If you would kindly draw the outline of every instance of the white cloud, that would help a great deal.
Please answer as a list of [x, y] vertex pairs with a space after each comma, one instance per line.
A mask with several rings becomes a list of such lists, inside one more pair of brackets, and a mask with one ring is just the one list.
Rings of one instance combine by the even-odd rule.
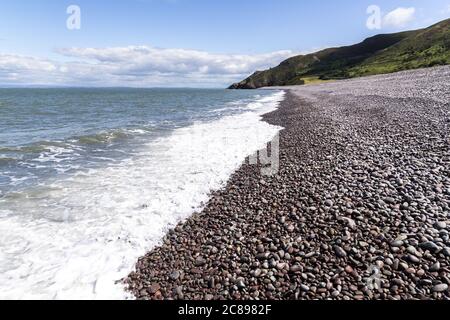
[[118, 72], [130, 73], [149, 74], [154, 72], [184, 74], [203, 73], [223, 75], [240, 74], [251, 72], [259, 68], [265, 68], [280, 62], [293, 54], [293, 51], [279, 51], [266, 54], [250, 55], [235, 55], [215, 54], [201, 51], [181, 49], [163, 49], [144, 46], [128, 46], [130, 47], [108, 48], [74, 48], [62, 49], [57, 52], [67, 56], [95, 61], [103, 65], [113, 65], [119, 68]]
[[287, 58], [297, 54], [289, 50], [272, 52], [265, 54], [245, 55], [219, 54], [202, 51], [181, 49], [164, 49], [145, 46], [130, 46], [126, 47], [100, 48], [66, 48], [56, 51], [67, 59], [72, 58], [72, 62], [60, 62], [37, 58], [13, 55], [0, 55], [0, 84], [84, 85], [101, 86], [224, 86], [241, 79], [257, 70], [265, 69], [276, 65]]
[[48, 75], [58, 71], [56, 65], [52, 62], [44, 59], [40, 59], [18, 55], [0, 54], [0, 84], [15, 84], [24, 82], [26, 83], [30, 82], [32, 83], [40, 81], [44, 81], [47, 76]]
[[40, 70], [50, 72], [55, 70], [55, 66], [52, 62], [45, 60], [40, 60], [35, 58], [17, 55], [8, 55], [0, 54], [0, 69], [2, 72], [15, 71], [19, 72], [20, 71], [40, 71]]
[[400, 28], [405, 26], [414, 20], [415, 16], [416, 9], [414, 7], [406, 8], [400, 7], [386, 14], [383, 19], [383, 26], [388, 27]]

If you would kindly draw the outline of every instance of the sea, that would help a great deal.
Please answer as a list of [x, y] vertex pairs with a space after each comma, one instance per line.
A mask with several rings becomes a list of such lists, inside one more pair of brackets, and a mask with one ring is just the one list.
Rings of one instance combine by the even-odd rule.
[[76, 88], [0, 88], [0, 299], [133, 299], [120, 281], [134, 270], [137, 259], [160, 244], [168, 230], [203, 208], [212, 192], [224, 187], [231, 174], [239, 168], [248, 156], [263, 148], [282, 129], [262, 121], [261, 116], [276, 109], [284, 98], [283, 91], [262, 90], [183, 89]]

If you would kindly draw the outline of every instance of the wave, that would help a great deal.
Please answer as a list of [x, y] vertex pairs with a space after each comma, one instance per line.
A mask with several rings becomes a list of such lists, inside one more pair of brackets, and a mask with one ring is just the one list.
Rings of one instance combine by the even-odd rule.
[[78, 136], [67, 139], [67, 142], [63, 141], [43, 141], [24, 146], [12, 147], [0, 147], [0, 153], [34, 154], [37, 154], [45, 152], [51, 152], [57, 148], [62, 148], [69, 149], [74, 147], [74, 143], [82, 145], [105, 144], [112, 143], [116, 141], [128, 139], [137, 134], [144, 134], [150, 131], [147, 130], [138, 129], [114, 129], [114, 130], [83, 136]]
[[122, 130], [113, 130], [115, 131], [106, 132], [90, 135], [83, 136], [74, 138], [74, 142], [75, 141], [80, 144], [85, 145], [105, 144], [109, 144], [119, 140], [123, 140], [131, 137], [131, 135], [128, 131]]
[[6, 153], [29, 154], [34, 153], [51, 152], [55, 148], [70, 148], [70, 144], [62, 141], [44, 141], [35, 143], [29, 145], [14, 147], [0, 147], [0, 152]]
[[[0, 198], [0, 243], [0, 251], [5, 253], [0, 259], [0, 298], [17, 299], [117, 299], [130, 298], [116, 281], [122, 279], [131, 272], [137, 259], [159, 244], [168, 229], [190, 216], [194, 211], [201, 210], [212, 192], [223, 187], [233, 172], [241, 166], [247, 156], [264, 147], [281, 129], [261, 121], [261, 115], [276, 109], [285, 94], [278, 92], [258, 100], [259, 109], [250, 109], [238, 115], [227, 116], [211, 122], [199, 123], [174, 130], [171, 134], [147, 142], [138, 154], [108, 167], [80, 171], [69, 178], [41, 184], [36, 188], [21, 192], [20, 201]], [[109, 137], [99, 137], [104, 142]], [[21, 215], [10, 215], [19, 211]]]

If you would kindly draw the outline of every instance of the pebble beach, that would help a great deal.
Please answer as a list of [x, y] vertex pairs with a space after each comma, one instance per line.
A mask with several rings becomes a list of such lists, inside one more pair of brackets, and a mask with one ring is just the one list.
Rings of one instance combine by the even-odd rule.
[[160, 245], [139, 260], [134, 271], [123, 282], [136, 299], [150, 300], [375, 300], [450, 299], [450, 67], [446, 66], [307, 86], [285, 87], [286, 97], [277, 111], [264, 115], [264, 121], [284, 128], [280, 134], [280, 168], [275, 176], [263, 176], [259, 167], [245, 163], [230, 178], [225, 188], [212, 194], [203, 211], [196, 213], [168, 233]]

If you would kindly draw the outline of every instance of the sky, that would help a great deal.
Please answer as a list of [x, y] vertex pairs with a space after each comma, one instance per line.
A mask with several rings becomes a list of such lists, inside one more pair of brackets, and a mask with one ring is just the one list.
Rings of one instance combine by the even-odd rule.
[[421, 28], [450, 17], [450, 0], [339, 0], [306, 1], [300, 0], [58, 0], [0, 0], [0, 86], [96, 86], [167, 87], [223, 87], [242, 79], [255, 71], [275, 66], [288, 57], [316, 51], [328, 47], [354, 44], [372, 35]]

